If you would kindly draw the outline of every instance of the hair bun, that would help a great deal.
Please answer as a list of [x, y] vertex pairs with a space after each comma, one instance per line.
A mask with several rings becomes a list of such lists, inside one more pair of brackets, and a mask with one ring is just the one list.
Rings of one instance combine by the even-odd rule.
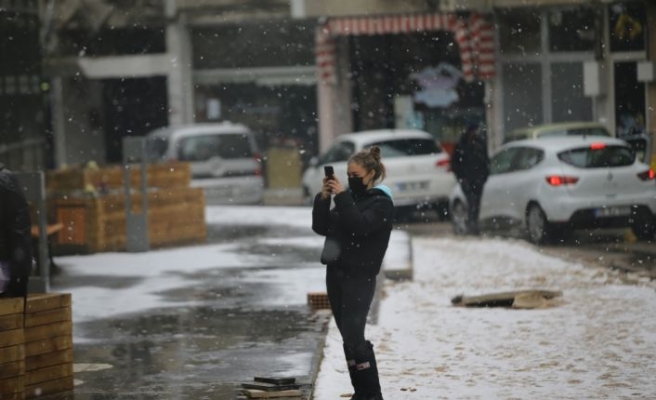
[[375, 160], [379, 162], [381, 158], [381, 152], [379, 147], [377, 146], [372, 146], [370, 149], [370, 153], [374, 158]]

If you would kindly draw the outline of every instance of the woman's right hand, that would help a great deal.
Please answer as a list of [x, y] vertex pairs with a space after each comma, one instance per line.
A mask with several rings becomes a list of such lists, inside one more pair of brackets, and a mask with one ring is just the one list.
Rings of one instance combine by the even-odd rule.
[[328, 178], [324, 178], [323, 183], [322, 192], [322, 199], [328, 199], [331, 195], [335, 195], [339, 194], [345, 190], [341, 183], [337, 178], [333, 176], [334, 177]]

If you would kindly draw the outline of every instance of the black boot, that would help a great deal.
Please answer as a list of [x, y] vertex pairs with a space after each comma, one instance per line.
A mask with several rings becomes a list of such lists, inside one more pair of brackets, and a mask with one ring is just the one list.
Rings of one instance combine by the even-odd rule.
[[356, 352], [356, 368], [355, 375], [357, 386], [356, 390], [357, 396], [357, 400], [383, 400], [379, 379], [377, 365], [373, 349], [373, 345], [367, 340]]
[[345, 345], [344, 343], [343, 347], [347, 365], [350, 378], [352, 385], [354, 389], [354, 394], [350, 400], [357, 400], [360, 398], [357, 390], [356, 373], [356, 364], [355, 357], [352, 350]]

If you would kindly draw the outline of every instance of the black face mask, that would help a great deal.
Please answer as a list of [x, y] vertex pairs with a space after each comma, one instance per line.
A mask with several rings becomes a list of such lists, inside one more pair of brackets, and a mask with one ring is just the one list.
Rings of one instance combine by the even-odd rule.
[[356, 197], [362, 196], [366, 193], [367, 189], [367, 187], [364, 183], [362, 177], [349, 177], [348, 179], [348, 183], [349, 187], [353, 193]]

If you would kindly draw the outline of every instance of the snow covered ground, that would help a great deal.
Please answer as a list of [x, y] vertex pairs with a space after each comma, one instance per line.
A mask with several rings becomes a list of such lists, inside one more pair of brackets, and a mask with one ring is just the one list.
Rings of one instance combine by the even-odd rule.
[[[645, 399], [656, 399], [656, 317], [656, 284], [646, 281], [626, 285], [616, 274], [607, 270], [568, 262], [542, 254], [533, 246], [521, 241], [492, 239], [417, 238], [413, 240], [414, 281], [397, 283], [386, 281], [377, 325], [367, 327], [367, 336], [375, 344], [385, 400], [408, 399]], [[564, 296], [547, 308], [527, 310], [497, 308], [484, 309], [453, 307], [449, 300], [458, 294], [472, 295], [512, 290], [536, 288], [562, 290]], [[341, 337], [332, 322], [315, 392], [315, 400], [334, 400], [352, 392], [342, 352]]]

